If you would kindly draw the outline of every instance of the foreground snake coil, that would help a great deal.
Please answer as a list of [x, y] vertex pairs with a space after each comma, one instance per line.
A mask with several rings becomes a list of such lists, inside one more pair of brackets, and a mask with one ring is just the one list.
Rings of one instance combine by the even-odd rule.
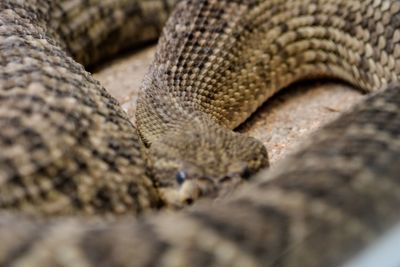
[[[0, 2], [0, 234], [0, 266], [336, 266], [342, 264], [400, 220], [400, 165], [400, 88], [397, 83], [400, 67], [400, 1], [266, 0], [219, 1], [215, 0], [180, 1], [163, 31], [156, 57], [144, 81], [137, 116], [140, 137], [116, 101], [75, 60], [89, 66], [136, 42], [144, 42], [156, 38], [175, 1], [83, 1], [8, 0]], [[215, 196], [231, 190], [240, 181], [267, 164], [266, 151], [256, 140], [227, 131], [240, 123], [275, 91], [298, 80], [317, 76], [341, 79], [366, 91], [377, 91], [368, 99], [316, 134], [311, 145], [271, 169], [259, 173], [230, 196], [214, 204], [209, 198], [182, 212], [151, 214], [133, 218], [144, 211], [171, 205], [181, 205], [200, 196]]]

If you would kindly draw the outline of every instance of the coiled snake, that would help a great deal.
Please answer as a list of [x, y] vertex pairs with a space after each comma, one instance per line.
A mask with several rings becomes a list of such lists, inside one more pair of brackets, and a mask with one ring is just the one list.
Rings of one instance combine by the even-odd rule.
[[[137, 0], [82, 1], [7, 0], [0, 2], [0, 207], [0, 266], [338, 266], [399, 221], [400, 96], [397, 80], [400, 72], [400, 0], [291, 0], [185, 0], [178, 3], [163, 31], [155, 59], [146, 76], [138, 103], [137, 120], [139, 135], [115, 100], [75, 60], [88, 66], [130, 45], [156, 38], [175, 1]], [[270, 170], [251, 175], [268, 165], [266, 150], [258, 141], [229, 131], [248, 117], [258, 106], [279, 89], [296, 81], [316, 77], [339, 78], [368, 92], [378, 91], [354, 109], [316, 134], [311, 145]], [[215, 203], [208, 198], [183, 211], [134, 216], [149, 210], [170, 206], [182, 206], [200, 197], [225, 195], [250, 176], [250, 180], [230, 195]]]

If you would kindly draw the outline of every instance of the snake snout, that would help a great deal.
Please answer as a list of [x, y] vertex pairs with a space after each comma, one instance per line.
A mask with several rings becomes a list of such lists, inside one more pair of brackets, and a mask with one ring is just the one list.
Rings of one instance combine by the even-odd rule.
[[217, 192], [217, 186], [213, 179], [211, 178], [206, 177], [202, 177], [200, 178], [193, 179], [189, 180], [186, 180], [182, 185], [180, 191], [180, 201], [185, 204], [191, 204], [196, 200], [200, 198], [205, 196], [210, 197], [214, 196]]
[[180, 201], [181, 203], [190, 205], [191, 204], [195, 201], [194, 200], [200, 197], [200, 191], [199, 191], [197, 186], [192, 182], [194, 181], [186, 181], [182, 186], [180, 190]]

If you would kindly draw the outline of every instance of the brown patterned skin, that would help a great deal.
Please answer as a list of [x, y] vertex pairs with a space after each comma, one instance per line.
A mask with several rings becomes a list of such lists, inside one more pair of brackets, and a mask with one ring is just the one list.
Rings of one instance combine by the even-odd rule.
[[400, 219], [398, 208], [400, 204], [400, 166], [392, 163], [398, 161], [400, 153], [400, 88], [396, 86], [374, 96], [321, 131], [315, 136], [313, 144], [270, 170], [260, 173], [253, 183], [247, 183], [230, 198], [217, 203], [203, 202], [184, 212], [154, 214], [138, 220], [129, 216], [110, 222], [92, 219], [65, 218], [43, 221], [33, 221], [28, 218], [5, 213], [0, 213], [0, 235], [5, 242], [0, 242], [0, 266], [23, 266], [36, 267], [59, 266], [158, 266], [162, 267], [193, 266], [230, 266], [331, 267], [338, 266], [375, 239]]
[[60, 1], [56, 1], [54, 9], [51, 14], [52, 18], [50, 22], [52, 27], [62, 40], [60, 43], [76, 61], [86, 66], [92, 66], [122, 50], [134, 46], [139, 46], [155, 40], [159, 37], [162, 27], [174, 5], [177, 0], [165, 0], [161, 1], [157, 0], [144, 1], [136, 0], [122, 0], [102, 1], [98, 0], [82, 1], [73, 1], [64, 0]]
[[[261, 143], [250, 138], [231, 133], [227, 128], [232, 129], [237, 126], [278, 90], [294, 82], [314, 77], [325, 77], [343, 80], [365, 91], [369, 92], [384, 88], [388, 83], [397, 81], [400, 70], [399, 58], [400, 54], [398, 22], [399, 18], [400, 2], [392, 0], [377, 1], [371, 0], [361, 1], [357, 0], [343, 1], [322, 0], [288, 1], [277, 0], [263, 1], [259, 0], [235, 1], [187, 1], [180, 2], [166, 26], [158, 47], [156, 57], [144, 81], [137, 109], [137, 122], [139, 133], [149, 148], [149, 157], [155, 157], [153, 169], [162, 169], [154, 176], [168, 187], [161, 191], [161, 196], [168, 202], [191, 199], [214, 190], [215, 184], [220, 185], [227, 173], [241, 174], [241, 170], [252, 173], [268, 165], [267, 156]], [[178, 192], [169, 186], [175, 182], [171, 173], [186, 172], [188, 186], [182, 185]], [[208, 177], [205, 183], [201, 177]], [[241, 180], [235, 177], [234, 183]], [[159, 162], [160, 154], [164, 160]], [[230, 159], [227, 163], [224, 158]]]
[[[268, 95], [282, 86], [310, 75], [336, 76], [370, 91], [380, 88], [397, 79], [399, 1], [292, 1], [290, 7], [282, 0], [258, 1], [218, 1], [214, 0], [182, 1], [166, 28], [156, 59], [145, 81], [138, 120], [144, 140], [149, 147], [143, 161], [140, 156], [139, 137], [116, 101], [77, 63], [68, 56], [66, 51], [87, 62], [100, 60], [96, 50], [85, 54], [67, 47], [73, 43], [84, 46], [85, 29], [74, 42], [74, 30], [58, 31], [57, 21], [65, 6], [46, 1], [13, 1], [0, 1], [0, 143], [0, 202], [3, 209], [0, 213], [0, 266], [296, 266], [338, 266], [399, 221], [400, 189], [398, 160], [400, 156], [400, 88], [395, 84], [374, 96], [318, 133], [310, 146], [269, 171], [260, 174], [229, 197], [216, 203], [206, 199], [184, 212], [153, 214], [135, 220], [134, 215], [116, 216], [121, 213], [137, 213], [160, 205], [165, 199], [173, 204], [220, 190], [219, 184], [228, 183], [227, 190], [243, 175], [267, 164], [265, 149], [254, 140], [226, 131], [223, 127], [234, 127]], [[172, 173], [183, 169], [189, 177], [180, 187], [162, 179], [162, 172]], [[260, 99], [248, 102], [235, 98], [236, 93], [244, 88], [263, 90]], [[194, 73], [181, 72], [194, 65], [187, 57], [197, 56], [208, 74], [202, 77], [200, 65], [192, 69]], [[33, 219], [26, 214], [63, 214], [67, 217]], [[100, 215], [116, 215], [113, 220], [82, 217], [94, 213]], [[148, 1], [164, 13], [166, 1]], [[226, 58], [208, 54], [222, 51], [226, 52]], [[203, 85], [208, 91], [207, 97], [201, 97]], [[237, 113], [229, 113], [228, 101]], [[209, 113], [199, 107], [209, 105]], [[237, 29], [234, 40], [228, 36]], [[270, 30], [270, 35], [262, 35], [263, 30]], [[197, 40], [196, 48], [188, 39]], [[92, 2], [76, 1], [84, 6]], [[144, 160], [150, 164], [147, 173]], [[255, 57], [263, 60], [256, 65]], [[213, 107], [222, 112], [212, 113]], [[111, 14], [99, 12], [109, 18]]]
[[[87, 64], [98, 62], [100, 53], [106, 56], [116, 49], [116, 44], [109, 46], [110, 38], [123, 41], [127, 34], [122, 25], [139, 29], [143, 23], [154, 22], [145, 29], [154, 28], [153, 32], [160, 31], [163, 18], [166, 14], [167, 2], [144, 3], [137, 1], [63, 1], [59, 2], [38, 0], [20, 1], [13, 0], [0, 2], [0, 147], [0, 207], [28, 212], [34, 214], [105, 214], [138, 213], [151, 208], [158, 208], [161, 203], [152, 181], [146, 174], [145, 165], [141, 157], [139, 137], [127, 116], [115, 99], [111, 97], [99, 83], [64, 51], [63, 47], [76, 58]], [[152, 36], [138, 37], [138, 41], [156, 37], [156, 33]], [[110, 23], [117, 28], [109, 27]]]

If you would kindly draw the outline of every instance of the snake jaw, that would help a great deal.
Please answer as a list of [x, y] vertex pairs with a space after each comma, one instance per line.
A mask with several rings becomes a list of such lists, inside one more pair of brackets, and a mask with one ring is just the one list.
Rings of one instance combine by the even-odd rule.
[[163, 200], [167, 207], [177, 208], [181, 208], [185, 206], [190, 205], [200, 198], [207, 196], [211, 198], [217, 196], [219, 191], [219, 187], [217, 183], [212, 178], [204, 177], [202, 178], [194, 178], [188, 179], [182, 183], [179, 187], [168, 187], [160, 188], [159, 190], [162, 201]]
[[198, 187], [192, 182], [186, 182], [179, 188], [165, 188], [159, 189], [160, 197], [167, 207], [175, 209], [179, 209], [192, 204], [196, 200], [200, 198], [202, 194]]
[[205, 176], [203, 177], [194, 177], [187, 179], [178, 187], [165, 187], [159, 189], [160, 195], [166, 206], [179, 209], [192, 204], [201, 198], [205, 197], [209, 198], [218, 199], [223, 198], [229, 195], [237, 189], [241, 184], [248, 179], [238, 172], [235, 172], [219, 178], [213, 178]]

